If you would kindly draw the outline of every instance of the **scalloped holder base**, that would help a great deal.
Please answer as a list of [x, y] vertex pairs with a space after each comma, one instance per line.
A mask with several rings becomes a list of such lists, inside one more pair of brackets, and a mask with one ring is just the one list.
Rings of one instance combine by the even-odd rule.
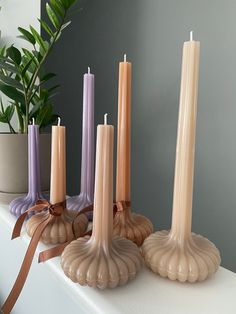
[[141, 246], [143, 242], [153, 231], [153, 226], [150, 220], [144, 216], [134, 213], [131, 212], [130, 208], [129, 208], [122, 211], [118, 211], [115, 216], [114, 218], [113, 225], [113, 235], [118, 235], [126, 238], [137, 244], [139, 246]]
[[134, 278], [142, 265], [142, 259], [138, 247], [132, 242], [124, 238], [116, 236], [112, 238], [111, 242], [107, 245], [102, 245], [94, 237], [85, 236], [87, 237], [80, 238], [70, 243], [65, 249], [61, 257], [61, 265], [65, 274], [74, 282], [92, 287], [96, 287], [100, 289], [111, 288], [115, 288], [116, 286], [123, 285]]
[[[48, 224], [43, 232], [40, 240], [46, 244], [55, 244], [64, 243], [72, 240], [82, 235], [86, 231], [88, 224], [88, 220], [86, 215], [82, 214], [77, 217], [74, 225], [74, 229], [75, 235], [73, 232], [72, 226], [72, 222], [75, 217], [77, 213], [74, 211], [68, 211], [68, 210], [60, 216], [56, 217], [54, 221]], [[32, 237], [38, 225], [48, 216], [48, 212], [43, 212], [36, 214], [29, 219], [26, 224], [26, 229], [28, 236]]]
[[169, 231], [164, 230], [164, 231], [157, 232], [148, 237], [144, 242], [142, 247], [142, 251], [146, 264], [153, 272], [158, 274], [163, 277], [167, 277], [172, 280], [177, 280], [181, 282], [189, 281], [190, 282], [203, 281], [216, 272], [221, 262], [220, 253], [213, 243], [203, 236], [192, 233], [189, 237], [182, 242], [177, 240]]

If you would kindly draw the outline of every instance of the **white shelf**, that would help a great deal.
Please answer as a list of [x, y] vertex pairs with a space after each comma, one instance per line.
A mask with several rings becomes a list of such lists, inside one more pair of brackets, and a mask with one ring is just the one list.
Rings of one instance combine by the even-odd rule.
[[[87, 287], [83, 287], [70, 281], [64, 274], [60, 266], [60, 258], [55, 258], [44, 263], [38, 264], [36, 254], [25, 286], [12, 313], [19, 314], [66, 314], [77, 314], [81, 313], [92, 314], [168, 314], [236, 314], [236, 274], [221, 267], [217, 273], [211, 278], [204, 282], [192, 284], [182, 284], [177, 282], [173, 282], [155, 275], [145, 268], [138, 274], [137, 278], [124, 287], [119, 287], [115, 289], [101, 291]], [[29, 241], [29, 237], [23, 231], [20, 239], [10, 240], [11, 232], [15, 222], [15, 218], [11, 216], [6, 205], [0, 205], [0, 247], [1, 251], [0, 266], [0, 299], [2, 303], [7, 296], [16, 277]], [[45, 249], [47, 247], [40, 243], [37, 250], [37, 253]]]

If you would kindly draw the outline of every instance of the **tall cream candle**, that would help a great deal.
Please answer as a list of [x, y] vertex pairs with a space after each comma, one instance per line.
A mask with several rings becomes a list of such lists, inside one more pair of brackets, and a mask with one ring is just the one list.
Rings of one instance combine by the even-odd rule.
[[52, 135], [51, 158], [51, 173], [50, 196], [50, 202], [53, 204], [60, 202], [63, 202], [66, 198], [66, 162], [65, 139], [65, 127], [60, 125], [60, 117], [57, 126], [52, 126]]
[[174, 184], [173, 208], [172, 223], [172, 232], [173, 234], [177, 233], [181, 237], [189, 236], [191, 232], [192, 208], [193, 183], [194, 169], [195, 143], [197, 107], [199, 64], [200, 42], [193, 40], [191, 31], [190, 41], [185, 42], [183, 46], [182, 71], [180, 94], [178, 131], [176, 153], [175, 177]]
[[190, 41], [184, 43], [183, 50], [181, 85], [180, 92], [179, 115], [178, 130], [176, 152], [176, 158], [174, 188], [172, 216], [172, 224], [170, 232], [165, 230], [154, 233], [145, 240], [142, 247], [143, 255], [146, 263], [154, 272], [159, 274], [172, 280], [187, 281], [192, 282], [205, 280], [209, 276], [213, 274], [218, 268], [221, 261], [219, 251], [212, 242], [200, 235], [197, 235], [191, 232], [192, 214], [193, 181], [194, 171], [195, 140], [196, 126], [197, 102], [200, 43], [193, 40], [193, 36], [191, 31], [190, 36]]

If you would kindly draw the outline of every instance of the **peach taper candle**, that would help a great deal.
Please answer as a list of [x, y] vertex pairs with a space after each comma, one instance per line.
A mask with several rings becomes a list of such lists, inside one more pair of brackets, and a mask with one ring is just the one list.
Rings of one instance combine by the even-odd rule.
[[65, 249], [61, 258], [61, 264], [65, 273], [71, 280], [80, 284], [102, 289], [107, 288], [113, 288], [119, 285], [123, 285], [135, 277], [142, 264], [142, 260], [137, 246], [131, 241], [119, 236], [113, 236], [113, 156], [113, 147], [114, 129], [112, 125], [107, 125], [107, 117], [105, 114], [104, 125], [98, 125], [97, 132], [96, 161], [95, 184], [94, 207], [94, 214], [93, 229], [91, 237], [87, 236], [78, 239], [72, 242]]
[[154, 233], [145, 240], [142, 249], [146, 264], [156, 273], [160, 274], [163, 277], [167, 277], [172, 280], [187, 281], [192, 282], [205, 280], [209, 276], [216, 272], [220, 263], [220, 255], [218, 250], [212, 242], [202, 236], [191, 233], [193, 184], [194, 170], [195, 140], [196, 124], [199, 62], [200, 43], [193, 40], [192, 31], [190, 34], [190, 41], [184, 43], [183, 49], [182, 70], [179, 113], [178, 132], [176, 152], [176, 158], [174, 188], [173, 203], [172, 222], [171, 231], [166, 230]]
[[[50, 196], [50, 204], [66, 203], [66, 159], [65, 136], [65, 127], [60, 125], [60, 119], [59, 117], [57, 126], [52, 126], [52, 136], [51, 159], [51, 173]], [[74, 231], [73, 233], [72, 222], [76, 214], [76, 211], [68, 211], [65, 207], [61, 215], [59, 215], [47, 225], [42, 233], [41, 238], [42, 242], [55, 244], [69, 241], [83, 234], [87, 227], [88, 223], [86, 215], [82, 214], [76, 219], [76, 223], [74, 225]], [[40, 223], [47, 217], [48, 213], [47, 211], [42, 211], [29, 219], [26, 225], [26, 229], [29, 236], [32, 236]]]
[[142, 244], [145, 238], [151, 234], [153, 230], [153, 226], [149, 219], [141, 215], [133, 213], [132, 214], [130, 205], [131, 197], [131, 172], [130, 168], [131, 164], [131, 63], [126, 61], [126, 55], [124, 55], [124, 62], [120, 62], [119, 67], [119, 77], [118, 100], [118, 121], [117, 144], [117, 156], [116, 179], [116, 202], [118, 210], [114, 219], [114, 234], [123, 236], [133, 241], [138, 245]]

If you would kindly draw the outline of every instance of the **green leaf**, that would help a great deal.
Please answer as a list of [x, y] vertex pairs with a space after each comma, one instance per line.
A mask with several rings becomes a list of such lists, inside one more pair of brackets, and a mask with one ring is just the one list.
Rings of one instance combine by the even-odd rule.
[[55, 39], [55, 42], [59, 39], [62, 33], [60, 30], [57, 34], [58, 35], [54, 38], [52, 38], [51, 44]]
[[62, 18], [64, 18], [65, 12], [64, 8], [63, 7], [59, 1], [57, 0], [50, 0], [50, 2], [51, 6], [58, 15]]
[[48, 89], [49, 94], [50, 93], [56, 89], [60, 87], [60, 85], [56, 85]]
[[33, 61], [33, 59], [30, 59], [26, 65], [25, 65], [21, 71], [21, 76], [24, 78], [26, 74], [26, 73], [30, 66]]
[[21, 54], [19, 50], [13, 46], [12, 46], [8, 48], [7, 51], [7, 55], [18, 65], [20, 65], [21, 61]]
[[12, 118], [14, 113], [15, 109], [14, 105], [10, 105], [8, 106], [7, 106], [5, 110], [5, 114], [9, 122], [10, 121], [11, 121]]
[[4, 46], [0, 48], [0, 56], [3, 56], [1, 57], [5, 56], [6, 47]]
[[33, 53], [25, 48], [22, 48], [23, 51], [26, 57], [27, 55], [28, 59], [33, 59], [33, 61], [37, 66], [38, 64], [38, 60], [37, 59], [33, 54]]
[[49, 18], [55, 28], [55, 29], [59, 29], [60, 25], [59, 21], [55, 13], [48, 3], [46, 3], [46, 10]]
[[30, 29], [36, 41], [39, 45], [45, 52], [47, 51], [47, 47], [43, 39], [40, 34], [36, 31], [34, 27], [30, 25]]
[[19, 27], [18, 28], [18, 29], [21, 33], [23, 36], [23, 38], [29, 42], [34, 45], [36, 44], [36, 41], [33, 35], [27, 30], [23, 28]]
[[23, 90], [23, 86], [22, 85], [17, 79], [13, 79], [13, 78], [7, 76], [0, 73], [0, 81], [5, 82], [3, 83], [7, 83], [6, 84], [18, 89]]
[[36, 118], [36, 120], [37, 124], [41, 127], [45, 126], [51, 118], [53, 114], [53, 109], [51, 104], [48, 104], [41, 107], [39, 112]]
[[77, 0], [60, 0], [60, 1], [65, 9], [67, 10], [73, 5], [77, 2], [79, 1]]
[[16, 88], [13, 87], [0, 82], [0, 89], [6, 96], [15, 101], [19, 103], [25, 104], [25, 101], [23, 93], [19, 92]]
[[42, 27], [50, 36], [54, 36], [54, 34], [50, 27], [49, 26], [46, 22], [40, 19], [37, 20], [40, 22], [40, 23]]
[[44, 101], [40, 100], [36, 102], [29, 114], [29, 118], [32, 119], [32, 118], [35, 114], [40, 108], [42, 106], [43, 102]]
[[39, 63], [40, 63], [43, 57], [39, 51], [33, 51], [34, 56], [36, 57]]
[[46, 74], [42, 76], [40, 80], [42, 81], [40, 82], [45, 82], [52, 78], [56, 76], [56, 74], [54, 73], [46, 73]]
[[24, 55], [22, 59], [22, 65], [21, 69], [25, 69], [24, 68], [30, 61], [30, 64], [28, 68], [27, 67], [27, 72], [30, 72], [27, 74], [32, 73], [30, 74], [34, 73], [38, 65], [34, 62], [33, 62], [35, 58], [33, 58], [33, 59], [25, 55]]
[[69, 24], [70, 26], [71, 21], [69, 21], [65, 23], [61, 26], [61, 31], [67, 27]]
[[0, 122], [3, 123], [8, 123], [7, 118], [5, 114], [0, 113]]
[[18, 75], [19, 71], [16, 67], [16, 66], [10, 64], [5, 61], [4, 62], [1, 58], [0, 61], [0, 68], [6, 69], [5, 70], [10, 72], [13, 73], [17, 73]]

